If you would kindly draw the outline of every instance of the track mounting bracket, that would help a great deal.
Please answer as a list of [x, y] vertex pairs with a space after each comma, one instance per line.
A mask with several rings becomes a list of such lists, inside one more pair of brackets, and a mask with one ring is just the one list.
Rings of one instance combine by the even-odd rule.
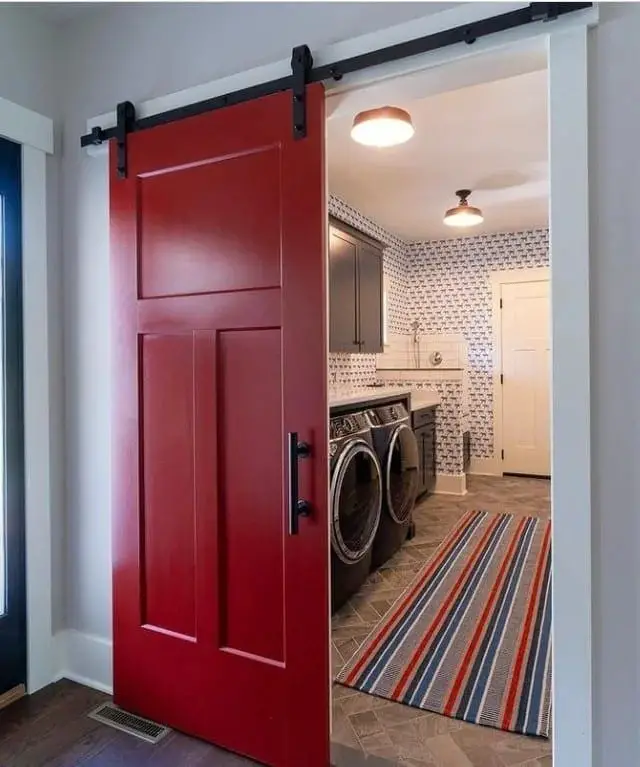
[[117, 152], [117, 174], [119, 179], [126, 179], [128, 171], [127, 142], [127, 135], [133, 131], [136, 117], [134, 104], [128, 100], [117, 105], [117, 123], [116, 130]]
[[306, 108], [306, 87], [309, 81], [309, 75], [313, 67], [313, 58], [308, 45], [301, 45], [293, 48], [291, 61], [292, 75], [293, 107], [293, 136], [295, 140], [305, 138], [307, 133]]

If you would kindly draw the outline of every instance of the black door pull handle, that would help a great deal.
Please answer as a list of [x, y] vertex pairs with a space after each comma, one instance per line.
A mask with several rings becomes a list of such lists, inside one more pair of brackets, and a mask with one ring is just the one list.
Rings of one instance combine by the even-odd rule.
[[311, 505], [307, 500], [299, 499], [298, 480], [298, 460], [311, 456], [311, 448], [309, 444], [305, 442], [298, 442], [298, 436], [297, 432], [288, 432], [288, 469], [289, 491], [288, 495], [289, 527], [288, 531], [290, 535], [297, 535], [299, 530], [299, 516], [309, 516], [311, 509]]

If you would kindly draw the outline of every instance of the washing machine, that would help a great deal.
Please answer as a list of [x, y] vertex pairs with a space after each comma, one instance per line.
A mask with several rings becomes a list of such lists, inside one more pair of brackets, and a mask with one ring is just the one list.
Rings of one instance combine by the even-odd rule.
[[372, 568], [378, 568], [394, 555], [406, 540], [412, 521], [412, 513], [419, 488], [419, 450], [416, 438], [411, 427], [410, 416], [402, 402], [378, 407], [367, 412], [367, 417], [370, 423], [374, 448], [381, 464], [383, 480], [383, 505], [378, 531], [374, 540], [372, 555]]
[[372, 548], [381, 516], [383, 487], [380, 462], [373, 447], [373, 440], [367, 416], [363, 412], [330, 417], [330, 439], [329, 444], [330, 466], [331, 582], [332, 613], [338, 610], [363, 584], [371, 571]]

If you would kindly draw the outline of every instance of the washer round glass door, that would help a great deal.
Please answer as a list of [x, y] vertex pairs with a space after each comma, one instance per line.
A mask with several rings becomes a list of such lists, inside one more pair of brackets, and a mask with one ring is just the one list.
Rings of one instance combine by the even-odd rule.
[[408, 521], [417, 496], [419, 479], [419, 451], [416, 438], [410, 427], [405, 423], [400, 425], [393, 431], [390, 441], [385, 465], [386, 497], [388, 510], [391, 517], [396, 523], [402, 524]]
[[379, 523], [382, 504], [382, 481], [381, 468], [377, 457], [368, 443], [363, 440], [355, 440], [344, 445], [336, 462], [331, 479], [331, 506], [332, 512], [331, 539], [334, 552], [343, 563], [352, 564], [364, 558], [371, 548]]

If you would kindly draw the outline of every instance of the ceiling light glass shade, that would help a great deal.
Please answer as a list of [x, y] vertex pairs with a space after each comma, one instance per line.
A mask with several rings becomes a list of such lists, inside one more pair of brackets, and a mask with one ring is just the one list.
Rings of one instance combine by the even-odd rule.
[[469, 205], [467, 199], [471, 192], [470, 190], [460, 190], [455, 193], [460, 199], [458, 206], [447, 210], [444, 217], [444, 224], [453, 227], [458, 227], [463, 228], [475, 226], [483, 222], [484, 218], [481, 209]]
[[355, 116], [351, 133], [352, 139], [361, 145], [383, 148], [405, 143], [414, 135], [415, 130], [409, 112], [397, 107], [386, 106], [361, 112]]

